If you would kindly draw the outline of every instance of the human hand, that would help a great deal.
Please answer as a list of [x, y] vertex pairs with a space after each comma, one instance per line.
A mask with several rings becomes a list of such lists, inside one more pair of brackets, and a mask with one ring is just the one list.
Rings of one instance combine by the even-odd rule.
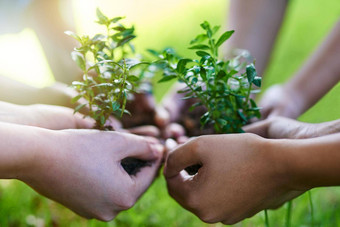
[[[53, 131], [45, 130], [43, 134], [39, 138], [40, 142], [34, 145], [37, 149], [29, 156], [34, 157], [29, 167], [17, 177], [29, 185], [41, 194], [60, 203], [69, 208], [78, 214], [87, 218], [94, 218], [105, 221], [112, 220], [120, 211], [129, 209], [151, 184], [158, 172], [161, 162], [163, 154], [163, 147], [152, 140], [130, 134], [114, 132], [105, 132], [94, 130], [73, 130]], [[128, 175], [121, 165], [121, 161], [127, 157], [132, 157], [147, 161], [151, 164], [144, 167], [134, 175]]]
[[301, 139], [318, 137], [336, 133], [340, 132], [340, 120], [333, 121], [329, 122], [317, 123], [307, 123], [283, 117], [272, 117], [267, 119], [266, 119], [243, 127], [244, 131], [256, 134], [266, 138], [280, 139], [284, 138], [291, 139]]
[[276, 116], [280, 116], [292, 118], [296, 118], [300, 116], [303, 112], [305, 107], [304, 101], [299, 91], [287, 88], [287, 86], [283, 85], [274, 85], [267, 89], [263, 95], [259, 103], [259, 106], [262, 107], [261, 113], [262, 115], [262, 119], [269, 117]]
[[[202, 136], [191, 140], [185, 144], [179, 147], [169, 154], [165, 165], [164, 174], [166, 178], [169, 194], [185, 208], [192, 212], [205, 222], [212, 223], [221, 222], [225, 224], [233, 224], [254, 215], [264, 209], [276, 208], [280, 206], [285, 202], [301, 194], [304, 191], [297, 191], [292, 189], [288, 175], [286, 175], [287, 167], [282, 163], [278, 157], [283, 152], [273, 152], [268, 144], [268, 140], [262, 138], [251, 134], [232, 134], [228, 135], [222, 135]], [[196, 175], [188, 175], [184, 169], [195, 164], [200, 164], [201, 166]]]

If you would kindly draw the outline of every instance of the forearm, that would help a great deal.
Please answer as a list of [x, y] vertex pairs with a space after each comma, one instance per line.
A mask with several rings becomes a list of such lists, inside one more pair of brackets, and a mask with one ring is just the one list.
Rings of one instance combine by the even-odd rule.
[[27, 105], [34, 104], [38, 103], [43, 104], [57, 105], [69, 107], [74, 107], [75, 105], [71, 103], [71, 100], [75, 95], [74, 91], [66, 85], [61, 83], [56, 83], [52, 86], [43, 88], [39, 88], [33, 87], [11, 79], [7, 78], [3, 76], [0, 76], [0, 82], [1, 86], [0, 93], [0, 100], [21, 105]]
[[277, 34], [281, 25], [287, 4], [287, 0], [280, 0], [276, 1], [266, 0], [236, 0], [234, 1], [230, 1], [229, 20], [228, 21], [230, 29], [234, 29], [236, 31], [228, 43], [228, 49], [240, 48], [249, 50], [251, 54], [256, 60], [256, 66], [258, 74], [262, 76], [268, 62], [271, 53], [272, 47], [276, 39]]
[[294, 190], [305, 190], [317, 187], [328, 186], [336, 186], [340, 185], [340, 174], [339, 176], [340, 168], [340, 133], [311, 139], [291, 140], [281, 140], [271, 141], [272, 145], [271, 149], [275, 154], [279, 162], [285, 166], [285, 176], [288, 180], [287, 186]]
[[339, 42], [340, 38], [340, 20], [334, 27], [332, 31], [319, 48], [315, 52], [307, 61], [303, 66], [299, 72], [288, 82], [283, 87], [289, 92], [298, 93], [302, 100], [303, 112], [313, 105], [325, 94], [334, 86], [336, 85], [340, 78], [340, 66], [339, 62], [340, 56], [340, 46]]
[[39, 154], [44, 146], [45, 150], [47, 148], [44, 145], [48, 139], [46, 136], [48, 130], [32, 127], [0, 122], [0, 138], [1, 136], [0, 145], [0, 179], [17, 179], [22, 178], [23, 174], [27, 174], [34, 166], [36, 160], [43, 161], [39, 159]]

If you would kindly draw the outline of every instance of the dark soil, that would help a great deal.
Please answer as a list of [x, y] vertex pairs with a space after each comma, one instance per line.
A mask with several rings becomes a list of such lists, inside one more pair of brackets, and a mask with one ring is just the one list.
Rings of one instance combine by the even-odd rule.
[[185, 129], [186, 131], [186, 135], [189, 137], [198, 136], [202, 135], [215, 134], [213, 126], [207, 125], [202, 128], [200, 123], [200, 119], [203, 114], [207, 112], [207, 110], [202, 106], [198, 106], [200, 107], [196, 107], [192, 112], [188, 109], [183, 111], [181, 119], [179, 119], [178, 123], [182, 125]]
[[130, 157], [127, 157], [121, 161], [121, 164], [124, 169], [129, 175], [133, 175], [135, 176], [141, 169], [142, 168], [147, 166], [151, 166], [152, 165], [151, 162], [138, 159]]

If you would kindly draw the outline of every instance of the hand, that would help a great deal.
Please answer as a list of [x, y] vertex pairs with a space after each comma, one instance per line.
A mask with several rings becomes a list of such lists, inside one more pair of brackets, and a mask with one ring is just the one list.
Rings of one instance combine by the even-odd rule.
[[[38, 104], [26, 106], [17, 105], [4, 102], [0, 102], [0, 121], [5, 122], [26, 125], [40, 127], [48, 129], [60, 130], [61, 129], [84, 128], [89, 129], [93, 127], [95, 123], [92, 119], [86, 118], [80, 113], [73, 114], [73, 109], [68, 108], [66, 107]], [[112, 123], [117, 125], [117, 122]]]
[[274, 85], [266, 90], [261, 99], [258, 105], [264, 109], [261, 110], [262, 120], [268, 117], [277, 116], [282, 116], [292, 118], [297, 118], [302, 114], [305, 107], [303, 98], [298, 92], [288, 88], [283, 85]]
[[[54, 131], [45, 130], [44, 135], [40, 135], [41, 145], [34, 154], [33, 164], [17, 177], [26, 183], [43, 195], [56, 201], [66, 206], [78, 214], [87, 218], [96, 218], [100, 220], [107, 221], [112, 220], [120, 211], [129, 209], [151, 184], [157, 174], [163, 155], [163, 147], [151, 141], [135, 135], [115, 132], [103, 132], [95, 130], [76, 130]], [[122, 167], [120, 161], [127, 157], [132, 157], [144, 160], [149, 161], [152, 165], [144, 167], [134, 176], [128, 175]]]
[[[286, 166], [282, 165], [274, 154], [277, 154], [268, 149], [267, 140], [251, 134], [232, 134], [230, 135], [222, 135], [204, 136], [194, 139], [179, 147], [169, 154], [168, 158], [165, 165], [164, 174], [166, 178], [169, 194], [185, 208], [192, 212], [205, 222], [212, 223], [221, 222], [225, 224], [233, 224], [254, 215], [262, 210], [270, 208], [276, 208], [285, 202], [304, 192], [302, 191], [295, 191], [290, 187], [286, 174]], [[190, 176], [184, 170], [186, 167], [201, 163], [201, 167], [196, 175]]]
[[242, 128], [249, 133], [254, 133], [263, 137], [267, 138], [280, 139], [284, 138], [291, 139], [301, 139], [318, 137], [336, 133], [340, 132], [340, 120], [333, 121], [329, 122], [319, 123], [306, 123], [283, 117], [271, 117], [271, 118], [248, 125]]

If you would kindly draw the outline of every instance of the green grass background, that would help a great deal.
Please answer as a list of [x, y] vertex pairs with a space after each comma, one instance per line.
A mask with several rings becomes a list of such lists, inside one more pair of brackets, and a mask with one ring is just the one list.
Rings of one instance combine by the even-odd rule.
[[[30, 225], [65, 226], [209, 226], [182, 208], [168, 195], [164, 178], [160, 176], [132, 209], [121, 213], [113, 222], [105, 223], [94, 220], [89, 221], [79, 217], [64, 207], [40, 196], [21, 182], [11, 181], [1, 181], [0, 188], [0, 226], [26, 226]], [[340, 0], [292, 0], [289, 5], [284, 23], [279, 35], [264, 82], [264, 89], [273, 84], [285, 82], [294, 74], [322, 40], [340, 16]], [[173, 46], [182, 54], [191, 54], [185, 48], [194, 35], [200, 31], [198, 24], [204, 20], [208, 20], [213, 24], [220, 24], [225, 22], [227, 12], [228, 2], [223, 0], [197, 1], [190, 1], [184, 3], [169, 15], [165, 15], [157, 21], [151, 21], [137, 26], [138, 40], [136, 44], [142, 50], [146, 48], [160, 49], [166, 46]], [[314, 203], [315, 221], [316, 226], [340, 226], [340, 187], [316, 189], [312, 190]], [[335, 86], [322, 100], [304, 114], [300, 119], [309, 122], [320, 122], [340, 118], [340, 86]], [[311, 221], [309, 204], [307, 193], [293, 200], [292, 226], [311, 226]], [[269, 219], [271, 226], [283, 226], [285, 221], [286, 205], [275, 211], [269, 211]], [[264, 216], [262, 212], [257, 215], [238, 224], [235, 226], [264, 226]], [[155, 93], [158, 101], [168, 88], [169, 84], [156, 85]]]

